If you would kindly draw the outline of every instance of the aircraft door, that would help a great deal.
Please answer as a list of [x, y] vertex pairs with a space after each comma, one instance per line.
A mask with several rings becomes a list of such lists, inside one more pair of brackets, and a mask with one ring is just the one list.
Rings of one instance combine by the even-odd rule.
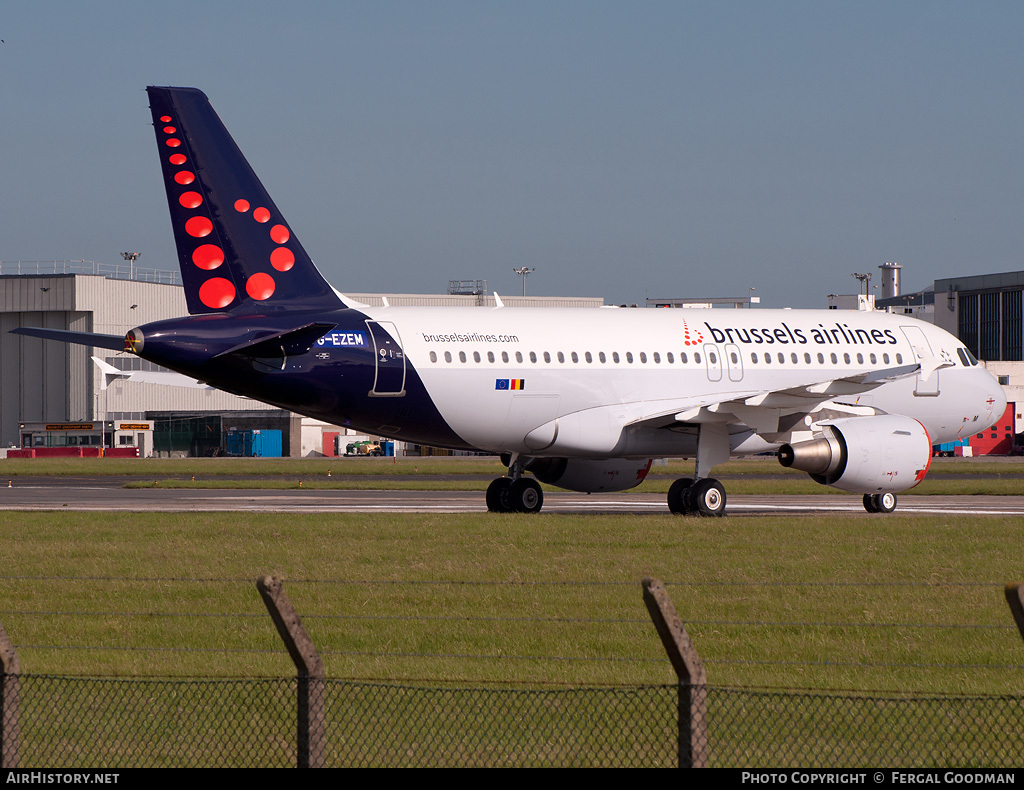
[[729, 377], [730, 381], [741, 381], [743, 377], [743, 365], [741, 352], [736, 344], [729, 344], [725, 346], [726, 362], [728, 367]]
[[[923, 366], [935, 357], [925, 333], [919, 327], [909, 326], [902, 326], [902, 330], [912, 347], [916, 362]], [[935, 369], [927, 379], [918, 374], [914, 391], [914, 396], [933, 397], [939, 395], [939, 371]]]
[[707, 374], [710, 381], [716, 382], [722, 380], [722, 362], [720, 350], [715, 344], [705, 344], [704, 348]]
[[406, 368], [405, 358], [397, 329], [392, 322], [368, 321], [366, 323], [373, 341], [375, 360], [375, 378], [373, 386], [368, 394], [372, 397], [401, 397], [405, 395], [404, 389]]

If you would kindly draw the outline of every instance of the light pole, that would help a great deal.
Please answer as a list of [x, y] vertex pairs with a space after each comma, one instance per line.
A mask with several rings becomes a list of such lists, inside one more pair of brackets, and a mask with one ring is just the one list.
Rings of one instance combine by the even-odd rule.
[[536, 268], [522, 267], [520, 268], [513, 268], [514, 273], [522, 277], [523, 285], [523, 296], [526, 297], [526, 280], [527, 276], [535, 271]]
[[134, 280], [134, 265], [136, 260], [140, 257], [141, 253], [137, 252], [122, 252], [121, 255], [130, 265], [130, 275], [129, 279]]

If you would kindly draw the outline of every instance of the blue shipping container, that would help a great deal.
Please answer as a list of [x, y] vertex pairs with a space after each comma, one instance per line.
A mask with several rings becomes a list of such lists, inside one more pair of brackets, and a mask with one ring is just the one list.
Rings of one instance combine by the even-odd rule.
[[227, 433], [226, 440], [226, 448], [228, 455], [246, 457], [282, 457], [282, 431], [258, 429], [245, 431], [232, 431]]

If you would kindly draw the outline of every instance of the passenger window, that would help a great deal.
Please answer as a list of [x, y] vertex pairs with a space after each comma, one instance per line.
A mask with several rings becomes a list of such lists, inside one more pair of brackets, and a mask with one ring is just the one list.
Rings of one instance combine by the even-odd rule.
[[830, 357], [832, 364], [838, 364], [838, 359], [836, 354], [831, 352]]
[[794, 364], [798, 363], [799, 359], [797, 353], [793, 352], [791, 354], [791, 360]]
[[751, 352], [751, 360], [753, 363], [757, 363], [758, 359], [757, 354], [756, 352]]
[[612, 355], [612, 359], [614, 363], [619, 364], [620, 360], [618, 352], [613, 352]]
[[466, 363], [465, 362], [467, 361], [467, 357], [465, 352], [461, 351], [459, 352], [459, 356], [460, 362]]
[[863, 364], [864, 359], [862, 354], [858, 353], [856, 356], [858, 364]]
[[444, 357], [445, 361], [449, 363], [452, 362], [452, 356], [450, 352], [446, 351], [445, 353], [444, 351]]
[[667, 352], [666, 357], [666, 361], [670, 364], [674, 363], [674, 357], [672, 352]]
[[602, 364], [606, 362], [606, 357], [605, 352], [601, 351], [603, 352], [599, 352], [599, 360]]
[[626, 362], [631, 364], [633, 361], [633, 357], [631, 352], [626, 352]]
[[895, 356], [896, 362], [898, 364], [902, 364], [902, 357], [901, 353], [897, 353]]
[[660, 355], [658, 352], [654, 352], [652, 356], [654, 364], [655, 363], [660, 363]]
[[869, 356], [870, 363], [874, 365], [875, 364], [877, 364], [877, 360], [876, 355], [875, 353], [871, 353]]
[[523, 356], [521, 352], [517, 351], [515, 355], [517, 363], [522, 363], [523, 361]]
[[592, 360], [593, 361], [591, 352], [587, 351], [589, 352], [585, 352], [585, 359], [587, 363], [592, 363]]
[[700, 354], [695, 352], [694, 355], [694, 361], [696, 364], [700, 364], [701, 360], [701, 358]]
[[435, 362], [437, 361], [437, 357], [436, 352], [432, 351], [431, 351], [429, 355], [430, 359], [431, 362]]
[[645, 352], [640, 352], [639, 357], [641, 363], [646, 363], [647, 361], [647, 357]]
[[730, 352], [730, 357], [733, 364], [738, 364], [739, 360], [738, 355], [736, 352]]
[[686, 364], [688, 361], [688, 356], [685, 352], [681, 352], [680, 357], [680, 359], [681, 363]]
[[493, 352], [488, 352], [487, 356], [488, 358], [488, 362], [490, 363], [494, 363], [495, 361], [495, 356]]
[[549, 352], [545, 351], [543, 354], [544, 362], [546, 363], [550, 363], [551, 361], [551, 357]]
[[565, 362], [565, 358], [563, 352], [558, 352], [557, 354], [557, 358], [559, 363], [563, 363]]
[[882, 357], [883, 359], [883, 363], [885, 364], [889, 364], [890, 360], [888, 353], [883, 353]]
[[509, 362], [509, 356], [507, 352], [503, 351], [501, 355], [502, 356], [502, 360], [505, 364]]
[[817, 355], [817, 360], [819, 364], [824, 364], [825, 359], [823, 354], [819, 352]]
[[782, 364], [785, 362], [785, 356], [782, 352], [778, 352], [777, 356], [778, 358], [779, 363]]
[[473, 352], [474, 361], [478, 363], [481, 362], [481, 357], [480, 353], [475, 351], [476, 352]]
[[765, 352], [764, 355], [764, 360], [766, 364], [770, 364], [772, 360], [770, 353]]
[[844, 353], [843, 357], [846, 364], [850, 364], [851, 360], [849, 353]]
[[718, 360], [717, 355], [713, 352], [709, 352], [709, 360], [711, 364], [717, 364]]
[[810, 353], [805, 352], [804, 355], [804, 360], [806, 364], [811, 364], [812, 360]]
[[529, 354], [530, 361], [533, 363], [537, 363], [537, 356], [535, 352], [531, 351]]
[[572, 352], [571, 355], [571, 359], [573, 363], [577, 363], [579, 362], [579, 358], [577, 352]]

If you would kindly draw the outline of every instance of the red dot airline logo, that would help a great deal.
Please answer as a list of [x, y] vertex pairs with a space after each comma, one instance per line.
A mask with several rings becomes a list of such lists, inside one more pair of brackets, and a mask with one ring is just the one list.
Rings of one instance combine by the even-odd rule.
[[704, 341], [704, 336], [698, 329], [691, 330], [685, 320], [683, 320], [683, 337], [684, 345], [688, 346], [693, 345], [701, 345]]
[[[189, 161], [187, 150], [182, 153], [183, 141], [171, 115], [163, 115], [159, 117], [165, 146], [173, 151], [168, 157], [168, 161], [175, 169], [171, 176], [174, 184], [183, 189], [176, 199], [181, 207], [195, 213], [184, 222], [185, 234], [202, 243], [197, 245], [191, 254], [191, 261], [200, 271], [215, 272], [225, 261], [225, 253], [221, 246], [207, 238], [214, 235], [214, 225], [200, 185]], [[262, 206], [253, 207], [245, 197], [238, 196], [233, 203], [234, 210], [240, 214], [248, 214], [257, 225], [271, 225], [267, 231], [274, 246], [266, 262], [272, 271], [255, 272], [245, 279], [245, 294], [254, 300], [265, 301], [273, 295], [278, 287], [273, 272], [288, 272], [295, 265], [295, 253], [286, 246], [291, 237], [290, 230], [280, 222], [271, 222], [273, 218], [270, 210]], [[238, 296], [235, 285], [229, 276], [213, 275], [199, 286], [198, 295], [201, 303], [212, 310], [227, 308]]]

